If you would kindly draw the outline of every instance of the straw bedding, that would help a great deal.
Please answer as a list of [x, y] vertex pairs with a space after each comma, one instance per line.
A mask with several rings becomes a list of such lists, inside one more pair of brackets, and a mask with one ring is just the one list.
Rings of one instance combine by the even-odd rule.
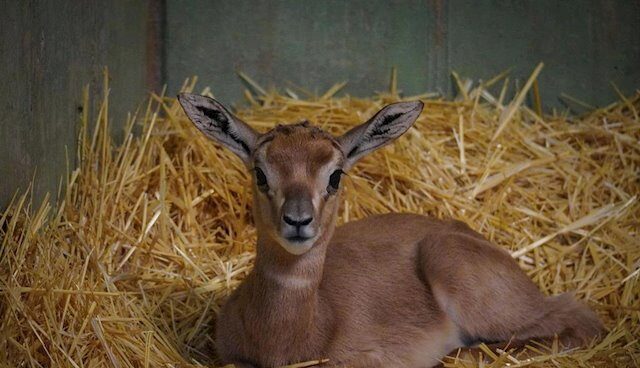
[[[180, 367], [216, 364], [212, 337], [216, 315], [225, 299], [253, 267], [255, 234], [250, 214], [251, 201], [249, 179], [240, 161], [227, 151], [209, 142], [191, 126], [174, 98], [155, 95], [127, 124], [124, 141], [116, 144], [109, 135], [107, 92], [95, 120], [85, 112], [75, 161], [79, 167], [69, 172], [58, 204], [31, 205], [28, 193], [15, 198], [0, 220], [0, 364], [9, 367]], [[504, 101], [508, 84], [502, 76], [483, 84], [459, 83], [460, 94], [454, 102], [427, 95], [407, 97], [424, 99], [426, 107], [414, 128], [392, 145], [359, 162], [347, 179], [340, 223], [377, 213], [406, 211], [461, 219], [502, 247], [508, 249], [539, 287], [549, 295], [571, 290], [600, 314], [608, 329], [607, 335], [587, 348], [569, 352], [532, 343], [528, 354], [484, 350], [485, 364], [469, 358], [448, 358], [444, 364], [450, 367], [497, 366], [638, 366], [640, 362], [640, 206], [637, 196], [640, 191], [640, 93], [580, 117], [539, 115], [534, 93], [533, 109], [523, 105], [539, 69], [511, 102]], [[401, 99], [393, 78], [390, 91], [365, 99], [335, 96], [340, 84], [318, 97], [301, 90], [265, 91], [254, 84], [255, 93], [247, 93], [248, 107], [239, 109], [237, 114], [263, 132], [278, 122], [291, 122], [307, 119], [336, 134], [363, 121], [385, 104]], [[189, 81], [183, 89], [193, 91], [195, 81]]]

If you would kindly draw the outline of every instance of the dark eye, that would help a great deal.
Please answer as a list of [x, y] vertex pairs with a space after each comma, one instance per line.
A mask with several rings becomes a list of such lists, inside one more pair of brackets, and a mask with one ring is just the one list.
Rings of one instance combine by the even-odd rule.
[[338, 169], [333, 172], [330, 176], [329, 181], [329, 185], [327, 188], [328, 192], [332, 193], [338, 190], [340, 183], [341, 177], [344, 172], [340, 169]]
[[263, 171], [259, 168], [254, 168], [255, 172], [256, 182], [257, 186], [261, 189], [268, 189], [268, 185], [266, 176]]

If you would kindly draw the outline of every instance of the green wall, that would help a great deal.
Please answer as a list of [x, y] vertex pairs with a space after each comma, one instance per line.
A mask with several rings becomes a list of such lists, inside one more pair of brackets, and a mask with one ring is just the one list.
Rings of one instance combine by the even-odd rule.
[[603, 105], [616, 99], [609, 82], [614, 82], [625, 93], [631, 93], [640, 86], [640, 1], [461, 0], [349, 1], [240, 0], [232, 1], [160, 0], [0, 1], [0, 198], [0, 209], [6, 205], [17, 188], [24, 190], [35, 173], [35, 193], [38, 200], [46, 191], [55, 192], [66, 169], [65, 146], [73, 154], [81, 106], [81, 90], [86, 83], [91, 83], [93, 96], [100, 96], [103, 65], [108, 65], [111, 73], [111, 117], [117, 132], [127, 113], [144, 100], [148, 91], [167, 81], [170, 95], [176, 93], [185, 78], [198, 74], [200, 87], [209, 86], [222, 101], [233, 104], [242, 100], [243, 87], [235, 71], [243, 71], [264, 86], [300, 86], [320, 93], [338, 81], [350, 81], [344, 92], [363, 97], [388, 88], [390, 68], [397, 66], [400, 86], [407, 95], [432, 90], [452, 95], [451, 69], [463, 76], [486, 79], [511, 66], [513, 79], [525, 79], [540, 60], [546, 65], [539, 79], [544, 108], [563, 107], [558, 97], [563, 91], [592, 105]]
[[335, 82], [349, 80], [346, 92], [363, 97], [387, 88], [391, 66], [397, 66], [400, 86], [409, 95], [427, 90], [452, 94], [451, 69], [466, 77], [487, 79], [510, 67], [514, 78], [525, 79], [540, 61], [546, 62], [540, 80], [544, 108], [563, 107], [558, 97], [563, 92], [594, 105], [604, 105], [616, 98], [609, 82], [614, 82], [628, 94], [640, 85], [640, 1], [552, 1], [548, 0], [512, 1], [443, 1], [290, 1], [213, 1], [169, 0], [167, 4], [166, 61], [170, 91], [176, 91], [187, 76], [199, 75], [201, 86], [211, 86], [215, 95], [228, 103], [242, 99], [242, 85], [234, 73], [241, 69], [262, 85], [286, 86], [290, 84], [322, 92]]
[[110, 69], [112, 118], [116, 127], [121, 126], [128, 110], [133, 110], [144, 100], [147, 89], [146, 76], [146, 28], [147, 6], [145, 2], [110, 1], [3, 1], [0, 16], [0, 120], [0, 208], [5, 207], [17, 189], [24, 191], [35, 174], [35, 195], [38, 200], [46, 192], [56, 192], [61, 177], [66, 171], [65, 146], [69, 150], [72, 166], [74, 156], [80, 110], [87, 107], [81, 105], [83, 85], [91, 83], [93, 97], [101, 94], [103, 66], [108, 65]]

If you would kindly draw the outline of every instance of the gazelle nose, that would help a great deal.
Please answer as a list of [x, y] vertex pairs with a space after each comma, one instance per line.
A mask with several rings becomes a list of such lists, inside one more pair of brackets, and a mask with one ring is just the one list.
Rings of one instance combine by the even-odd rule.
[[312, 217], [308, 217], [294, 218], [288, 216], [287, 214], [283, 215], [283, 221], [288, 224], [292, 226], [298, 227], [305, 226], [311, 223], [313, 219]]
[[287, 235], [296, 236], [306, 236], [310, 234], [313, 227], [312, 223], [314, 219], [314, 210], [311, 196], [306, 194], [303, 190], [298, 190], [295, 194], [286, 199], [283, 204], [281, 210], [283, 227], [285, 226], [284, 230]]

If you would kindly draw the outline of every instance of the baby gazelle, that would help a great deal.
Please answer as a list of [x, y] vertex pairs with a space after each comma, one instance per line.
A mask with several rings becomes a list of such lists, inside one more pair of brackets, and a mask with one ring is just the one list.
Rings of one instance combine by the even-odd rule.
[[254, 217], [258, 232], [257, 254], [253, 271], [228, 300], [217, 322], [217, 348], [222, 361], [244, 367], [272, 367], [319, 358], [329, 358], [329, 365], [357, 367], [431, 367], [455, 348], [488, 342], [558, 337], [565, 346], [584, 344], [599, 334], [603, 327], [595, 314], [568, 294], [549, 297], [543, 295], [509, 255], [460, 222], [439, 220], [412, 214], [393, 214], [374, 216], [335, 228], [336, 215], [339, 205], [341, 175], [365, 155], [402, 135], [418, 117], [423, 107], [422, 102], [402, 102], [386, 106], [368, 121], [337, 138], [307, 123], [279, 126], [264, 134], [260, 134], [233, 115], [214, 99], [191, 94], [180, 94], [179, 100], [190, 119], [205, 134], [237, 154], [254, 174]]

